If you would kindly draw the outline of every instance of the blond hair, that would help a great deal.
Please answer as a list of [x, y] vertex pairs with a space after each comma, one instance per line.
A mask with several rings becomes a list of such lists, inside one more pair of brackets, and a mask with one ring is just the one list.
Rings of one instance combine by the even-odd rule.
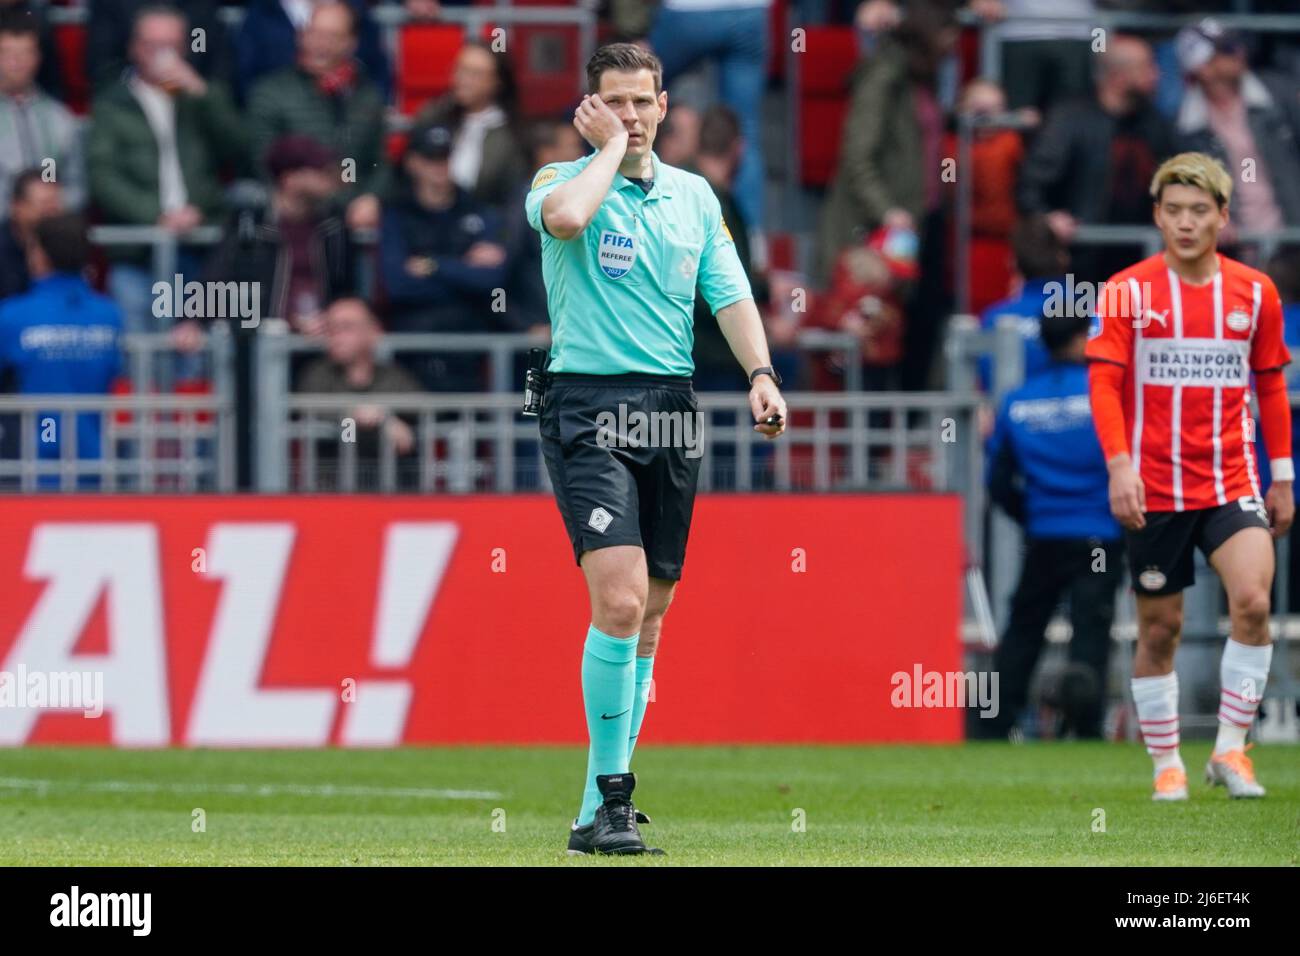
[[1174, 156], [1167, 160], [1158, 168], [1151, 181], [1150, 193], [1155, 203], [1160, 201], [1164, 187], [1171, 185], [1183, 185], [1201, 189], [1213, 196], [1220, 207], [1227, 204], [1231, 196], [1233, 185], [1232, 178], [1220, 161], [1206, 154], [1198, 152], [1186, 152]]

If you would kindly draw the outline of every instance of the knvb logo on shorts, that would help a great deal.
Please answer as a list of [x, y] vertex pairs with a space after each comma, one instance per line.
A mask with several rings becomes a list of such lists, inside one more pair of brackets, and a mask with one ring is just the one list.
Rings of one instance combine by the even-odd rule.
[[592, 512], [587, 524], [598, 532], [604, 534], [613, 520], [612, 515], [602, 507], [597, 507]]
[[598, 251], [598, 263], [602, 272], [611, 279], [620, 279], [630, 271], [635, 263], [637, 254], [636, 237], [603, 229], [600, 236]]
[[634, 409], [630, 410], [625, 403], [620, 403], [616, 411], [601, 411], [596, 415], [597, 433], [596, 440], [599, 447], [642, 448], [685, 448], [687, 458], [698, 458], [702, 456], [704, 422], [702, 412], [673, 411], [649, 413]]

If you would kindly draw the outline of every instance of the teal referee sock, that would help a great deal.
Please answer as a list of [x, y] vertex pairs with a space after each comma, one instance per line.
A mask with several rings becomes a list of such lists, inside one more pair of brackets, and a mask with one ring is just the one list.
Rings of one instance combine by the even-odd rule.
[[631, 731], [636, 682], [635, 656], [639, 635], [621, 639], [607, 635], [593, 626], [589, 627], [582, 660], [582, 686], [590, 741], [586, 782], [582, 804], [577, 820], [578, 825], [585, 826], [592, 822], [601, 798], [596, 782], [596, 776], [628, 772], [628, 742]]
[[654, 656], [645, 657], [637, 656], [635, 663], [635, 692], [630, 733], [628, 738], [627, 751], [629, 766], [648, 706], [650, 689], [653, 681]]

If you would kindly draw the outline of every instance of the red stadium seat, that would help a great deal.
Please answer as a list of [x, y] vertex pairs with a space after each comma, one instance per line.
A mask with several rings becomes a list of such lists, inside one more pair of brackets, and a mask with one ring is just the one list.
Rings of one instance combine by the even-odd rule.
[[463, 42], [463, 30], [457, 25], [419, 23], [403, 26], [399, 35], [399, 62], [397, 72], [397, 104], [402, 114], [411, 115], [418, 111], [428, 100], [440, 96], [450, 88], [454, 59]]
[[78, 115], [85, 115], [89, 112], [90, 86], [86, 70], [86, 28], [84, 24], [58, 24], [53, 27], [54, 39], [57, 47], [64, 86], [64, 103]]
[[800, 119], [801, 180], [805, 185], [824, 186], [831, 180], [837, 164], [844, 119], [851, 93], [850, 80], [858, 59], [856, 35], [851, 27], [806, 27], [806, 47], [804, 52], [795, 58]]
[[769, 59], [767, 73], [769, 80], [781, 78], [784, 74], [787, 55], [789, 50], [790, 38], [786, 30], [786, 19], [789, 0], [773, 0], [769, 10]]

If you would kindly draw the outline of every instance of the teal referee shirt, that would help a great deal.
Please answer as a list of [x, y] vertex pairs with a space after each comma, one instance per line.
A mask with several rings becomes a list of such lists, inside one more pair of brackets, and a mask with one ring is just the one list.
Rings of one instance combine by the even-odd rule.
[[692, 375], [693, 314], [696, 285], [715, 315], [722, 307], [753, 296], [716, 198], [705, 178], [665, 164], [653, 153], [653, 185], [647, 194], [637, 183], [616, 172], [605, 199], [584, 232], [565, 242], [548, 234], [542, 219], [542, 202], [551, 191], [582, 171], [595, 153], [574, 162], [549, 164], [538, 171], [525, 201], [529, 224], [541, 233], [543, 274], [552, 324], [551, 371], [588, 374], [646, 373], [679, 376]]

